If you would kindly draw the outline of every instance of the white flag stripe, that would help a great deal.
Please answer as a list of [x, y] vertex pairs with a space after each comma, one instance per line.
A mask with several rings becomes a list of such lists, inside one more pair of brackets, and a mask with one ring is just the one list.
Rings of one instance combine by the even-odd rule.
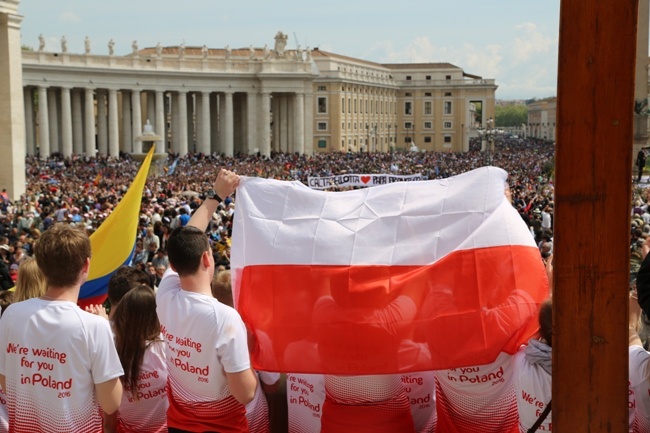
[[434, 263], [450, 253], [458, 250], [509, 245], [535, 246], [532, 236], [514, 208], [508, 203], [504, 195], [504, 183], [507, 178], [506, 172], [496, 167], [485, 167], [444, 180], [396, 183], [359, 190], [340, 192], [315, 191], [300, 183], [256, 178], [243, 178], [237, 192], [237, 208], [233, 230], [232, 261], [233, 268], [240, 269], [245, 265], [282, 264], [309, 265], [422, 265]]

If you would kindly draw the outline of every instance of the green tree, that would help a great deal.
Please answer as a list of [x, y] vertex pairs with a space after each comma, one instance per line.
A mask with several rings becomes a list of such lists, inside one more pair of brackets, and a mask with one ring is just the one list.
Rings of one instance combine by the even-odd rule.
[[495, 106], [495, 125], [498, 127], [510, 127], [519, 126], [527, 123], [528, 109], [526, 105], [508, 105], [504, 106]]

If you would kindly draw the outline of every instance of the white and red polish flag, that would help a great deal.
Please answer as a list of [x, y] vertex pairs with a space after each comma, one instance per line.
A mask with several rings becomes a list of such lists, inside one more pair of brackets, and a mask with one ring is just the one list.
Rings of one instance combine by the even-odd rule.
[[405, 182], [343, 192], [314, 191], [300, 183], [257, 178], [242, 178], [237, 194], [232, 241], [231, 263], [236, 306], [257, 342], [251, 354], [256, 369], [282, 372], [342, 374], [380, 374], [445, 369], [493, 362], [500, 352], [513, 353], [536, 332], [538, 306], [548, 295], [548, 284], [540, 255], [528, 228], [503, 194], [507, 173], [495, 167], [486, 167], [443, 180]]

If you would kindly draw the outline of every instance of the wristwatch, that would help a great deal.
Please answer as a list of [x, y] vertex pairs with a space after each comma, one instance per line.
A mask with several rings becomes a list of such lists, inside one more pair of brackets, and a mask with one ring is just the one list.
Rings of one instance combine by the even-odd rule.
[[222, 202], [222, 200], [216, 193], [213, 189], [209, 189], [211, 190], [206, 191], [206, 199], [213, 199], [220, 203]]

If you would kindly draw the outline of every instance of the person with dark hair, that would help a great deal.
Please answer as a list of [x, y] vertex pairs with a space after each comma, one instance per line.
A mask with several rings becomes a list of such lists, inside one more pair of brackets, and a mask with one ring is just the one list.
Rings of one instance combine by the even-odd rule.
[[552, 302], [550, 298], [541, 305], [539, 313], [539, 336], [530, 340], [527, 345], [523, 346], [515, 356], [513, 361], [514, 371], [514, 381], [516, 390], [517, 406], [519, 417], [519, 431], [523, 433], [531, 431], [551, 431], [552, 421], [550, 409], [552, 392]]
[[167, 422], [170, 433], [216, 431], [247, 432], [248, 428], [244, 406], [253, 399], [258, 382], [250, 366], [246, 328], [237, 311], [222, 304], [212, 297], [211, 284], [215, 268], [214, 260], [205, 230], [220, 201], [233, 193], [239, 182], [239, 176], [222, 168], [213, 184], [213, 189], [206, 193], [206, 199], [186, 225], [174, 229], [169, 238], [167, 251], [171, 267], [164, 275], [157, 292], [157, 311], [161, 324], [162, 333], [167, 343], [166, 349], [169, 383], [169, 406]]
[[109, 319], [112, 319], [116, 308], [126, 293], [130, 291], [132, 288], [142, 284], [147, 285], [151, 288], [149, 276], [144, 272], [136, 268], [126, 266], [122, 266], [109, 278], [107, 293], [107, 299], [110, 304]]
[[109, 433], [117, 430], [121, 433], [133, 433], [145, 431], [154, 433], [167, 432], [166, 414], [168, 406], [167, 393], [167, 368], [164, 352], [164, 342], [160, 337], [160, 326], [156, 313], [156, 303], [154, 291], [146, 284], [138, 284], [126, 293], [114, 310], [113, 321], [116, 348], [125, 374], [121, 379], [124, 390], [118, 411], [111, 415], [106, 415], [104, 419], [104, 432]]
[[44, 431], [56, 433], [83, 432], [99, 432], [102, 428], [102, 419], [98, 407], [108, 414], [115, 413], [121, 400], [122, 388], [119, 378], [123, 373], [108, 321], [77, 308], [77, 302], [81, 285], [86, 281], [90, 265], [91, 248], [89, 239], [83, 231], [68, 224], [57, 224], [44, 233], [35, 246], [36, 261], [47, 282], [47, 290], [42, 296], [17, 303], [7, 310], [0, 321], [0, 346], [7, 349], [0, 351], [0, 384], [6, 391], [8, 403], [10, 424], [13, 431]]
[[640, 182], [642, 177], [643, 171], [645, 167], [646, 163], [646, 157], [645, 153], [643, 149], [640, 149], [637, 155], [636, 161], [636, 165], [638, 169], [637, 183], [638, 182]]
[[642, 320], [641, 306], [639, 304], [636, 291], [632, 290], [630, 293], [629, 314], [629, 390], [628, 407], [630, 408], [629, 431], [636, 433], [644, 433], [650, 431], [650, 352], [646, 351], [639, 336], [639, 332], [642, 322], [646, 322], [647, 327], [647, 319]]

